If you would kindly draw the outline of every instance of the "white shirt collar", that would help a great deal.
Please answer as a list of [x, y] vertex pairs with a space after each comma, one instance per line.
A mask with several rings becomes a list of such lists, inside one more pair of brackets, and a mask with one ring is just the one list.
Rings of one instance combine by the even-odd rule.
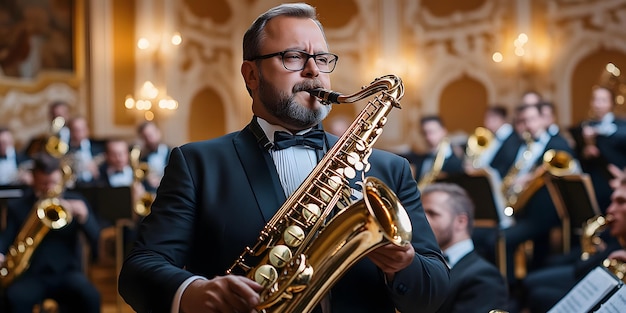
[[454, 244], [444, 251], [443, 252], [448, 258], [448, 264], [450, 268], [453, 268], [459, 260], [469, 253], [474, 250], [474, 245], [472, 240], [473, 239], [469, 238], [458, 242]]

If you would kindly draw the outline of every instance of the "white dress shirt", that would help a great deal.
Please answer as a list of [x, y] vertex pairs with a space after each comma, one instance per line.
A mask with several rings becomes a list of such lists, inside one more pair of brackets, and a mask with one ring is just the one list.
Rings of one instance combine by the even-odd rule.
[[457, 264], [459, 260], [469, 253], [474, 250], [474, 245], [472, 239], [469, 238], [456, 243], [448, 248], [444, 252], [443, 250], [444, 255], [448, 258], [447, 262], [449, 267], [452, 268]]
[[18, 169], [15, 150], [13, 147], [8, 147], [6, 153], [6, 158], [0, 159], [0, 185], [8, 185], [13, 183], [17, 181], [18, 175]]

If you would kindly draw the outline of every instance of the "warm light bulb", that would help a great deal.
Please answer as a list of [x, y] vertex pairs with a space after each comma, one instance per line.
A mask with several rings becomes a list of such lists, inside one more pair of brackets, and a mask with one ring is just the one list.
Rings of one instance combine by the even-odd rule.
[[182, 42], [182, 37], [180, 33], [179, 32], [175, 32], [171, 38], [171, 43], [176, 46], [180, 45]]
[[516, 55], [520, 57], [524, 56], [525, 54], [525, 50], [523, 48], [519, 47], [515, 49], [515, 55]]
[[150, 43], [148, 39], [144, 37], [142, 37], [138, 40], [137, 45], [137, 47], [142, 50], [148, 49], [150, 45]]
[[519, 41], [522, 45], [528, 42], [528, 38], [527, 34], [523, 33], [521, 33], [518, 35], [518, 39]]
[[145, 81], [141, 88], [140, 93], [143, 98], [151, 99], [155, 99], [158, 95], [159, 91], [151, 81]]
[[151, 121], [153, 120], [155, 116], [153, 112], [151, 111], [147, 111], [144, 113], [144, 117], [147, 121]]
[[494, 52], [492, 56], [492, 60], [497, 63], [499, 63], [503, 61], [503, 57], [502, 53], [498, 52]]
[[129, 109], [133, 109], [135, 106], [135, 100], [131, 95], [127, 95], [124, 103], [126, 108]]

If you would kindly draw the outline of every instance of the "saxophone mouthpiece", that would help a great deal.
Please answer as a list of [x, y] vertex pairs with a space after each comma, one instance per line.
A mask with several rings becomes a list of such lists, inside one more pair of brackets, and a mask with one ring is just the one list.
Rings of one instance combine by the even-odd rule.
[[320, 99], [323, 104], [328, 105], [333, 103], [337, 104], [341, 103], [338, 98], [342, 95], [341, 94], [330, 90], [326, 90], [321, 88], [315, 88], [317, 89], [307, 90], [307, 92], [316, 97]]

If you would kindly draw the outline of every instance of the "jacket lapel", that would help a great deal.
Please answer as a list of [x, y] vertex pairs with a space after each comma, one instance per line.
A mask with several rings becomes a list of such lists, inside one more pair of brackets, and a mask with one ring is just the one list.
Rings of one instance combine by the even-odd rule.
[[250, 124], [233, 139], [234, 147], [249, 181], [257, 203], [265, 221], [269, 221], [286, 199], [285, 199], [278, 175], [271, 157], [268, 152], [260, 147], [254, 135], [250, 129]]

